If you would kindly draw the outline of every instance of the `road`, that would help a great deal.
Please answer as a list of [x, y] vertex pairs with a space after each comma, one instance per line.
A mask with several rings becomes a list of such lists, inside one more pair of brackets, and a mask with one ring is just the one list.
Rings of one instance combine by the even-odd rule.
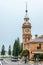
[[18, 65], [18, 62], [12, 62], [11, 59], [5, 59], [2, 61], [2, 65]]
[[36, 63], [29, 61], [31, 62], [29, 62], [25, 64], [24, 62], [20, 61], [16, 62], [12, 62], [11, 59], [5, 59], [2, 61], [2, 65], [43, 65], [43, 62], [34, 62]]

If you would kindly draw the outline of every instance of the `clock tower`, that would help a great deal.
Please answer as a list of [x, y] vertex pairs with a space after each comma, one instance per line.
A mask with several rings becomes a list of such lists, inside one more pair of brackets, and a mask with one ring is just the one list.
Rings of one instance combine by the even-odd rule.
[[[28, 10], [27, 10], [27, 4], [26, 4], [26, 11], [25, 12], [26, 12], [26, 14], [24, 18], [24, 22], [22, 27], [23, 46], [24, 46], [24, 43], [28, 42], [31, 39], [31, 23], [29, 22], [29, 17], [27, 16]], [[24, 47], [23, 48], [24, 48]]]

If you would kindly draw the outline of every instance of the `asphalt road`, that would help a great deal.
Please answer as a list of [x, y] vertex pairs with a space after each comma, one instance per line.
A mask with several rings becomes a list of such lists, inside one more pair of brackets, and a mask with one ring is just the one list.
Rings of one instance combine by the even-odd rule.
[[12, 62], [11, 59], [5, 59], [2, 61], [2, 65], [18, 65], [18, 62]]
[[31, 62], [26, 63], [26, 64], [22, 61], [14, 62], [11, 61], [11, 59], [5, 59], [2, 61], [2, 65], [39, 65], [43, 65], [43, 62], [34, 62], [36, 63], [29, 61]]

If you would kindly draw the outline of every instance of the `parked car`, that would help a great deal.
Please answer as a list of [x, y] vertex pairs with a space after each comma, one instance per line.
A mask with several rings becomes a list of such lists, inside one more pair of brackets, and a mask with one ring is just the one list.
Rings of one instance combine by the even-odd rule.
[[3, 58], [0, 58], [0, 60], [3, 60]]
[[0, 60], [0, 65], [2, 65], [1, 61]]
[[16, 62], [18, 61], [18, 57], [17, 56], [13, 56], [11, 59], [11, 61]]

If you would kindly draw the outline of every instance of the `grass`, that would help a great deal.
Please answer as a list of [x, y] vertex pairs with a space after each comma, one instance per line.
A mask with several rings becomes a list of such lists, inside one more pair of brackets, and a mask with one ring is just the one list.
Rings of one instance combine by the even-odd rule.
[[0, 56], [0, 58], [11, 58], [11, 56]]

